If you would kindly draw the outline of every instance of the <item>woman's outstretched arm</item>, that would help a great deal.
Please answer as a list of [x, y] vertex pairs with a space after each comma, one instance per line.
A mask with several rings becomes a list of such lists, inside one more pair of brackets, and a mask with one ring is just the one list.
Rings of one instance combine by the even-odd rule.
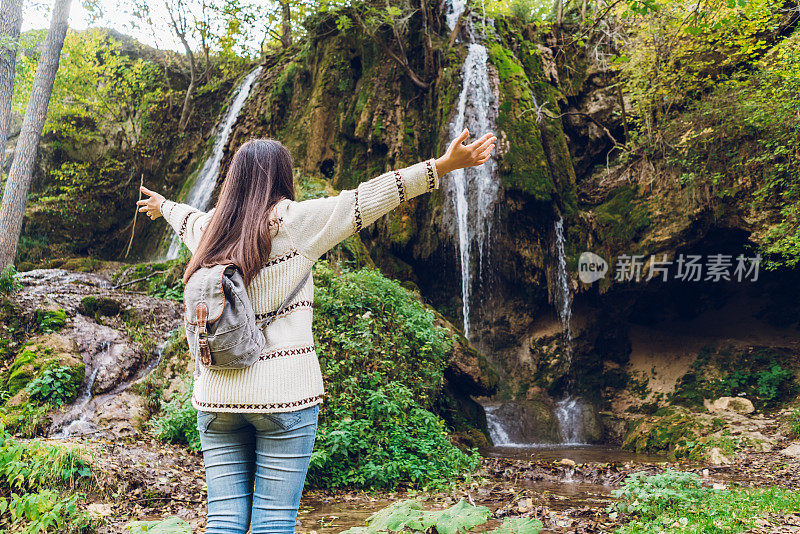
[[439, 178], [450, 171], [482, 164], [490, 158], [496, 138], [490, 132], [468, 145], [463, 144], [470, 133], [465, 129], [458, 138], [454, 139], [443, 156], [426, 160], [407, 167], [387, 172], [360, 184], [356, 189], [344, 190], [335, 196], [290, 203], [286, 212], [286, 226], [299, 252], [313, 261], [344, 239], [368, 225], [409, 199], [439, 187]]
[[214, 209], [206, 213], [201, 211], [186, 204], [176, 203], [166, 199], [161, 195], [142, 186], [141, 191], [149, 197], [137, 202], [140, 212], [145, 212], [150, 219], [155, 220], [162, 215], [179, 236], [193, 254], [199, 244], [202, 233], [213, 215]]

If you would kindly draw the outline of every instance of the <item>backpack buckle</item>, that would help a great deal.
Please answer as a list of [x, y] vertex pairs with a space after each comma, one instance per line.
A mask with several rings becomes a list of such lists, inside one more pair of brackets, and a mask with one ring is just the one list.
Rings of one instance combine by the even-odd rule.
[[208, 308], [205, 303], [199, 303], [196, 308], [196, 316], [198, 327], [198, 345], [201, 363], [207, 366], [211, 364], [211, 356], [208, 344], [207, 328]]

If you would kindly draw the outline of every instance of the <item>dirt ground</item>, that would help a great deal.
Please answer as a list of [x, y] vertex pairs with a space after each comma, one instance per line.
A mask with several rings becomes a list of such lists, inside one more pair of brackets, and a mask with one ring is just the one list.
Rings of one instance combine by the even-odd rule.
[[[778, 421], [762, 426], [762, 432], [775, 441], [771, 451], [745, 449], [726, 465], [668, 462], [659, 458], [600, 448], [503, 450], [488, 451], [478, 472], [467, 482], [461, 482], [450, 491], [427, 493], [410, 490], [378, 493], [306, 490], [301, 504], [297, 531], [310, 534], [336, 534], [352, 526], [362, 526], [370, 514], [397, 500], [416, 497], [429, 509], [439, 509], [450, 506], [462, 498], [472, 503], [486, 506], [492, 510], [491, 520], [476, 531], [494, 529], [507, 516], [535, 517], [542, 521], [547, 533], [589, 533], [612, 532], [623, 518], [612, 519], [605, 509], [613, 501], [612, 490], [620, 486], [628, 474], [640, 471], [656, 473], [669, 467], [698, 473], [706, 483], [717, 487], [777, 485], [800, 489], [800, 459], [780, 453], [792, 442], [780, 434]], [[194, 532], [204, 532], [205, 487], [201, 457], [180, 446], [166, 445], [153, 441], [110, 441], [85, 439], [79, 443], [94, 458], [100, 490], [89, 496], [88, 511], [104, 521], [100, 533], [123, 533], [125, 524], [133, 520], [158, 519], [176, 515], [191, 523]], [[759, 527], [748, 531], [753, 534], [800, 532], [800, 518], [797, 514], [775, 513], [761, 518]]]

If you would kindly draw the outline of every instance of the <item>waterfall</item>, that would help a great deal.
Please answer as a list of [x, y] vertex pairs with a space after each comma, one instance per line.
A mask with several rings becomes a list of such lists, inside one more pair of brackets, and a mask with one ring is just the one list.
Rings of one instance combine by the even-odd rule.
[[[476, 273], [480, 282], [489, 258], [489, 243], [491, 234], [494, 206], [496, 202], [499, 186], [498, 181], [495, 177], [495, 162], [491, 157], [484, 165], [452, 171], [452, 195], [458, 239], [458, 251], [461, 269], [462, 309], [464, 334], [469, 339], [470, 325], [470, 297], [473, 281], [472, 271], [473, 255], [477, 260]], [[468, 53], [462, 67], [462, 86], [457, 102], [455, 115], [449, 127], [450, 138], [457, 137], [465, 127], [469, 129], [470, 135], [477, 136], [494, 129], [495, 101], [489, 78], [487, 49], [481, 43], [471, 42], [468, 47]], [[463, 0], [455, 0], [448, 3], [447, 22], [452, 29], [465, 4]]]
[[563, 217], [559, 217], [555, 224], [555, 246], [557, 258], [556, 280], [554, 285], [553, 300], [556, 306], [562, 329], [566, 362], [567, 382], [565, 396], [556, 403], [554, 413], [558, 422], [563, 443], [570, 444], [584, 443], [584, 412], [587, 408], [584, 402], [578, 397], [573, 395], [572, 391], [574, 386], [572, 373], [573, 341], [571, 326], [572, 306], [569, 277], [566, 262]]
[[563, 225], [563, 218], [561, 217], [555, 223], [555, 240], [557, 259], [557, 265], [556, 280], [554, 294], [554, 301], [556, 305], [563, 332], [565, 349], [567, 353], [568, 366], [567, 371], [568, 373], [571, 366], [572, 354], [572, 341], [571, 323], [572, 307], [569, 278], [567, 270], [565, 251], [565, 241]]
[[[234, 98], [228, 107], [220, 123], [211, 153], [194, 179], [194, 183], [186, 196], [184, 202], [202, 211], [206, 210], [216, 185], [224, 150], [234, 125], [251, 91], [255, 80], [263, 69], [259, 65], [247, 75], [236, 89]], [[180, 248], [180, 239], [176, 233], [170, 232], [170, 240], [168, 250], [164, 259], [176, 259]]]
[[491, 439], [495, 446], [511, 446], [518, 445], [512, 441], [501, 419], [495, 413], [499, 406], [491, 406], [487, 405], [483, 407], [485, 413], [487, 425]]

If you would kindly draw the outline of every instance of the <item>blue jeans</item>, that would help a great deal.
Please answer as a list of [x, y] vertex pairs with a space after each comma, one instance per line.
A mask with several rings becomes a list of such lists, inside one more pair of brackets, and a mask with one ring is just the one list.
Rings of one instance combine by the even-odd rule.
[[297, 512], [315, 439], [319, 407], [315, 405], [298, 411], [278, 413], [230, 413], [198, 411], [197, 420], [205, 465], [208, 494], [208, 516], [206, 534], [245, 534], [250, 526], [253, 534], [280, 533], [294, 533]]

